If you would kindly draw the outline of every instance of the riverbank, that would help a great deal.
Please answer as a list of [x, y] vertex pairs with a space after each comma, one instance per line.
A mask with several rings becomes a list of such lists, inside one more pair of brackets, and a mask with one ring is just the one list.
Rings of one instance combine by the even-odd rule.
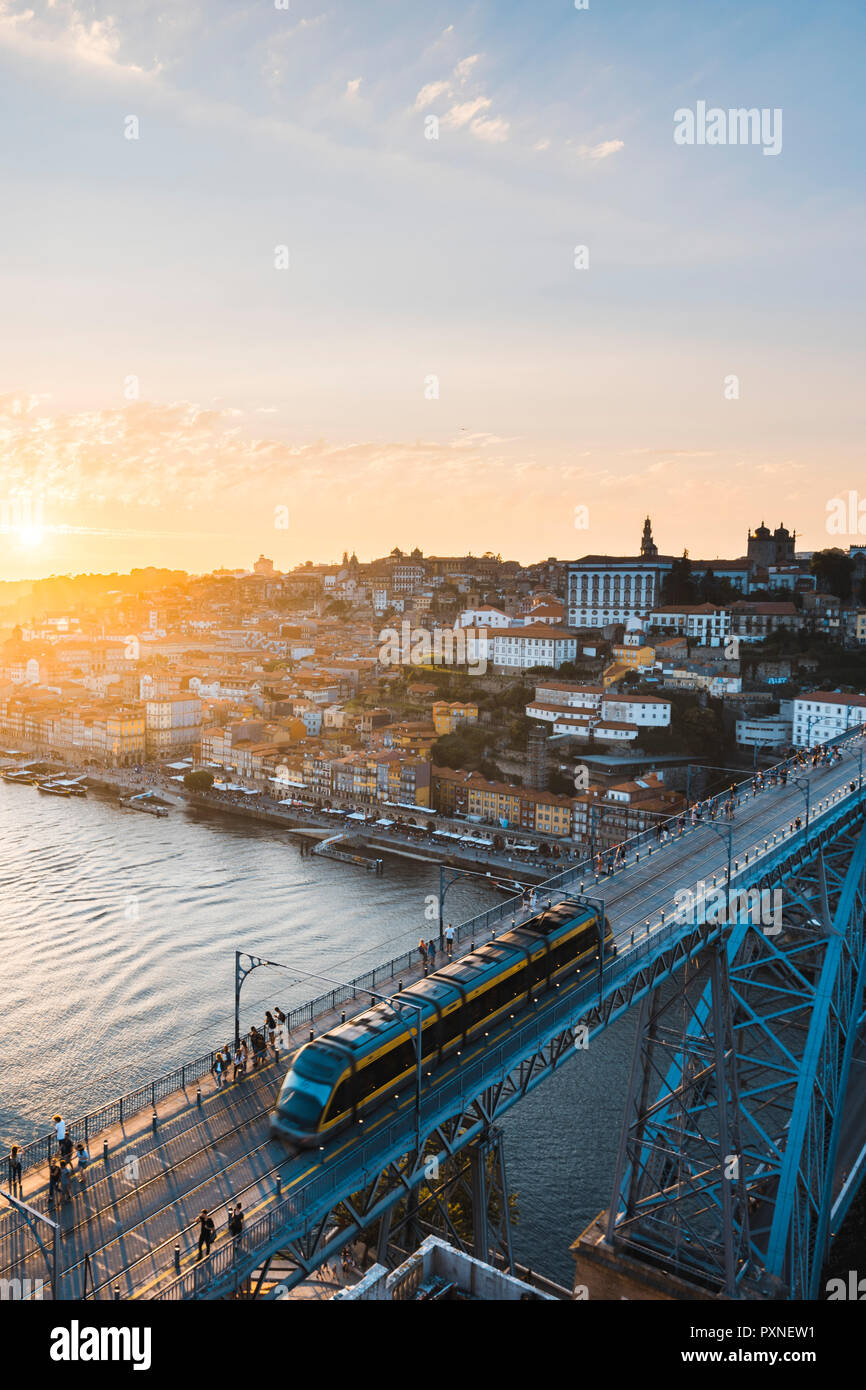
[[[326, 812], [289, 807], [260, 792], [255, 798], [240, 792], [190, 792], [179, 782], [158, 769], [88, 768], [58, 763], [59, 771], [67, 767], [86, 778], [87, 785], [126, 796], [152, 791], [177, 809], [187, 806], [280, 828], [310, 840], [322, 840], [341, 830], [358, 848], [424, 863], [453, 867], [529, 883], [540, 882], [578, 862], [584, 855], [571, 843], [548, 838], [542, 842], [551, 852], [533, 855], [494, 850], [490, 842], [484, 845], [460, 843], [457, 836], [473, 832], [479, 839], [503, 833], [493, 827], [437, 816], [434, 823], [437, 830], [450, 830], [455, 836], [446, 845], [401, 829], [396, 821], [387, 827], [347, 823]], [[28, 758], [41, 756], [37, 749], [27, 754]], [[410, 817], [412, 808], [405, 808], [403, 819]], [[426, 819], [429, 814], [419, 809], [418, 816]], [[15, 766], [15, 759], [7, 759], [8, 766]]]

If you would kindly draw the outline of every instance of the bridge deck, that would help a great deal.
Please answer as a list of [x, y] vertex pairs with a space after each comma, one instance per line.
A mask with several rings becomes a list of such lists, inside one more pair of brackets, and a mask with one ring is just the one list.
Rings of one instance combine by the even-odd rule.
[[[221, 1245], [231, 1239], [226, 1230], [228, 1207], [241, 1199], [248, 1221], [277, 1200], [277, 1178], [281, 1180], [283, 1196], [344, 1155], [355, 1139], [340, 1135], [323, 1151], [291, 1159], [268, 1136], [268, 1113], [293, 1049], [306, 1040], [307, 1031], [295, 1035], [280, 1058], [219, 1091], [210, 1077], [201, 1082], [201, 1105], [197, 1105], [195, 1084], [157, 1103], [158, 1123], [154, 1131], [147, 1111], [91, 1139], [86, 1189], [75, 1184], [73, 1201], [60, 1210], [60, 1296], [110, 1298], [117, 1286], [121, 1297], [150, 1297], [197, 1261], [198, 1211], [206, 1207], [214, 1217]], [[675, 894], [723, 871], [727, 858], [726, 838], [701, 825], [677, 841], [596, 884], [587, 880], [585, 892], [604, 898], [621, 954], [629, 951], [633, 931], [636, 949], [658, 923], [660, 912], [672, 913]], [[791, 784], [752, 796], [738, 809], [733, 825], [733, 858], [741, 858], [783, 830], [788, 836], [793, 819], [805, 809], [801, 792]], [[18, 1214], [7, 1209], [0, 1214], [0, 1277], [46, 1278], [46, 1269], [29, 1228]], [[817, 820], [829, 809], [824, 800], [846, 788], [856, 764], [846, 755], [841, 764], [812, 770], [812, 816]], [[42, 1167], [24, 1175], [24, 1199], [47, 1214], [47, 1171]], [[414, 1100], [411, 1094], [365, 1125], [365, 1137]], [[338, 1009], [331, 1018], [317, 1019], [317, 1033], [339, 1020]], [[849, 1164], [857, 1151], [852, 1138], [843, 1146]], [[402, 973], [406, 984], [419, 975], [417, 969]], [[102, 1163], [103, 1140], [108, 1143], [109, 1163]], [[862, 1113], [860, 1084], [855, 1119]], [[430, 1087], [441, 1083], [434, 1074]]]

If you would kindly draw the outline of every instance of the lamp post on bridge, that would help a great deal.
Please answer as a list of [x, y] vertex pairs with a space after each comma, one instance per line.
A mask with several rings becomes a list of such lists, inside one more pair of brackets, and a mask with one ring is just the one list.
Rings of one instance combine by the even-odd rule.
[[[20, 1214], [29, 1228], [44, 1259], [49, 1272], [52, 1300], [57, 1301], [59, 1294], [58, 1223], [40, 1212], [34, 1207], [4, 1190], [0, 1190], [0, 1196]], [[47, 1226], [50, 1231], [50, 1250], [47, 1244], [48, 1236], [44, 1241], [40, 1233], [40, 1226]], [[40, 1291], [35, 1297], [41, 1297], [41, 1281], [38, 1281]]]
[[719, 835], [727, 837], [728, 845], [728, 854], [726, 876], [726, 890], [730, 903], [730, 887], [732, 872], [733, 850], [733, 833], [734, 827], [732, 821], [725, 825], [720, 825], [713, 821], [708, 821], [707, 826]]
[[793, 774], [789, 774], [788, 779], [805, 798], [806, 810], [805, 829], [808, 831], [810, 820], [811, 788], [811, 783], [808, 777], [803, 778]]
[[[445, 879], [446, 865], [439, 865], [439, 874], [438, 914], [439, 932], [439, 951], [444, 949], [444, 900], [448, 891], [461, 877], [476, 877], [486, 882], [492, 880], [492, 875], [448, 866], [451, 876], [446, 884]], [[526, 885], [517, 880], [513, 879], [523, 889]]]
[[[262, 966], [269, 966], [287, 970], [291, 968], [283, 964], [260, 958], [236, 949], [235, 954], [234, 1025], [234, 1047], [236, 1052], [240, 1044], [240, 995], [242, 986], [246, 978], [253, 970]], [[249, 964], [242, 964], [245, 959]]]

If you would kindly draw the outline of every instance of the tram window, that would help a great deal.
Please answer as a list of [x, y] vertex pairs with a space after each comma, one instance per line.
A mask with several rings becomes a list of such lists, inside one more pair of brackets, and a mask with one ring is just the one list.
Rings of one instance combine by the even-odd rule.
[[343, 1080], [334, 1094], [326, 1110], [325, 1119], [332, 1120], [353, 1105], [353, 1094], [355, 1090], [355, 1078], [351, 1076]]

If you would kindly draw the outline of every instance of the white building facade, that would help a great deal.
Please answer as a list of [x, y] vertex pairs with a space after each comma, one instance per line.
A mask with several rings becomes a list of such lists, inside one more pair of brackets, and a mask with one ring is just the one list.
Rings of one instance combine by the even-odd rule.
[[793, 744], [798, 747], [813, 747], [866, 722], [866, 696], [859, 694], [844, 694], [837, 692], [813, 692], [807, 695], [795, 698], [793, 702]]
[[493, 666], [505, 672], [516, 670], [527, 670], [537, 666], [548, 666], [556, 669], [565, 662], [576, 660], [578, 646], [576, 636], [566, 631], [542, 625], [534, 626], [512, 627], [490, 631]]
[[661, 603], [661, 587], [664, 576], [671, 568], [670, 563], [650, 559], [634, 558], [619, 559], [597, 556], [590, 556], [570, 564], [568, 574], [568, 622], [571, 627], [599, 627], [611, 623], [625, 623], [631, 617], [646, 618]]

